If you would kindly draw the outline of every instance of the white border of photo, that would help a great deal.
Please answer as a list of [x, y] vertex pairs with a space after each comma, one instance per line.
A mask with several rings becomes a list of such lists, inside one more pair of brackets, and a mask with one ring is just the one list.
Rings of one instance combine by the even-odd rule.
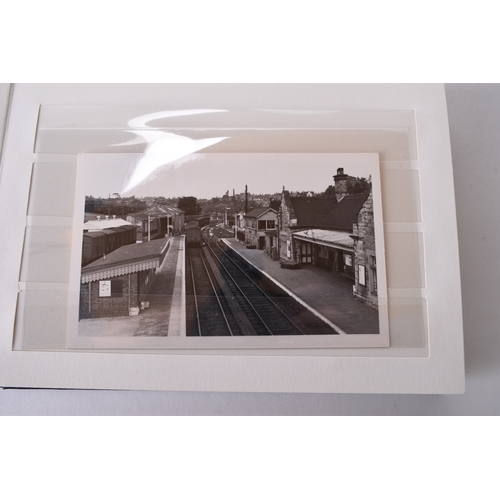
[[[371, 177], [374, 212], [374, 227], [378, 266], [379, 334], [346, 334], [333, 322], [333, 327], [341, 334], [292, 336], [187, 337], [184, 332], [174, 331], [174, 336], [128, 336], [110, 333], [112, 321], [104, 321], [108, 326], [108, 333], [86, 337], [78, 334], [79, 311], [76, 299], [80, 293], [80, 280], [85, 193], [102, 192], [102, 179], [116, 179], [115, 187], [124, 188], [137, 170], [137, 165], [148, 163], [157, 166], [150, 182], [157, 185], [161, 182], [161, 176], [172, 168], [168, 165], [163, 165], [163, 155], [129, 154], [93, 154], [79, 155], [75, 200], [69, 290], [72, 299], [68, 314], [68, 348], [110, 349], [188, 349], [203, 355], [205, 349], [210, 349], [211, 353], [227, 354], [227, 350], [263, 349], [273, 349], [273, 354], [284, 354], [283, 349], [292, 349], [297, 353], [304, 354], [331, 348], [389, 347], [390, 343], [383, 229], [382, 203], [379, 159], [377, 154], [361, 153], [337, 154], [294, 153], [290, 154], [266, 153], [210, 153], [209, 163], [203, 159], [195, 159], [200, 165], [217, 163], [224, 169], [237, 169], [237, 165], [263, 165], [268, 172], [275, 165], [282, 165], [287, 168], [276, 168], [280, 186], [285, 182], [278, 172], [290, 177], [294, 174], [307, 189], [307, 178], [322, 172], [325, 183], [324, 190], [328, 187], [327, 182], [333, 183], [332, 176], [337, 173], [337, 168], [345, 167], [345, 173], [354, 174], [364, 172], [366, 177]], [[189, 181], [195, 183], [216, 184], [229, 176], [220, 174], [218, 179], [201, 181], [198, 177]], [[177, 315], [184, 311], [177, 311], [185, 301], [183, 296], [172, 307], [172, 314]], [[245, 185], [243, 172], [236, 174]], [[56, 260], [43, 268], [54, 268]], [[292, 165], [301, 172], [292, 172]], [[293, 290], [289, 290], [292, 296], [296, 296]], [[46, 191], [41, 185], [38, 190]], [[252, 170], [245, 169], [250, 175]], [[297, 297], [302, 303], [308, 303]], [[223, 192], [223, 185], [219, 191]]]

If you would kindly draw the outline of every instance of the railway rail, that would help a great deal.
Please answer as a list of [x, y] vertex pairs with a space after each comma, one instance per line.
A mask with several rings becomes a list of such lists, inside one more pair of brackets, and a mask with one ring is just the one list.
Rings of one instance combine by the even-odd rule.
[[[186, 266], [186, 297], [187, 331], [188, 336], [255, 335], [313, 335], [336, 334], [333, 329], [274, 283], [269, 280], [234, 252], [217, 241], [218, 237], [212, 238], [213, 229], [206, 228], [202, 231], [205, 242], [204, 248], [187, 249]], [[216, 229], [221, 237], [227, 236]]]
[[226, 298], [218, 286], [217, 281], [206, 260], [202, 248], [186, 248], [186, 305], [187, 331], [189, 336], [225, 336], [240, 335], [241, 332], [232, 315]]

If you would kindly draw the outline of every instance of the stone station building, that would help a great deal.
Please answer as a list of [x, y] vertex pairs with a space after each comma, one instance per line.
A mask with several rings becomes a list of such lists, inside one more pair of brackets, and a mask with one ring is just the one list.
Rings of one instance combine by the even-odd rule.
[[284, 265], [302, 265], [311, 264], [340, 274], [353, 282], [353, 293], [356, 298], [374, 307], [378, 307], [375, 242], [373, 207], [373, 197], [370, 182], [369, 189], [352, 195], [349, 191], [349, 178], [340, 167], [335, 176], [335, 196], [323, 197], [292, 197], [284, 188], [277, 220], [279, 258]]

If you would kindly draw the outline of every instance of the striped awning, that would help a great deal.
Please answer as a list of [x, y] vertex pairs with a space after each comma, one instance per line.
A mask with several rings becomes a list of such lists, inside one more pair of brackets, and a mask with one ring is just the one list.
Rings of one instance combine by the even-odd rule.
[[159, 258], [133, 264], [118, 266], [89, 273], [81, 276], [81, 283], [83, 284], [130, 274], [151, 269], [157, 269], [160, 265], [160, 260]]

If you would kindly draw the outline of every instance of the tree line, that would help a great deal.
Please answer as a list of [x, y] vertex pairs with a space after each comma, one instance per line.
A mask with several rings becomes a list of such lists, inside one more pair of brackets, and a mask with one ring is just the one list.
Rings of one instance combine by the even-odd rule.
[[[137, 198], [133, 196], [129, 197], [121, 197], [116, 193], [106, 198], [86, 196], [85, 203], [85, 212], [106, 215], [115, 215], [123, 217], [132, 213], [139, 213], [155, 205], [164, 205], [175, 206], [184, 211], [186, 215], [222, 215], [226, 211], [230, 213], [238, 213], [245, 210], [245, 201], [239, 197], [234, 200], [227, 190], [223, 196], [209, 199], [199, 199], [193, 196], [185, 196], [178, 198], [152, 197]], [[349, 176], [347, 180], [347, 188], [348, 194], [355, 194], [365, 192], [370, 189], [371, 185], [368, 179], [359, 177], [353, 177]], [[335, 196], [335, 188], [331, 185], [324, 192], [312, 195], [330, 197]], [[257, 202], [251, 199], [253, 195], [249, 194], [247, 210], [249, 211], [258, 206]], [[280, 199], [271, 199], [269, 206], [277, 211], [281, 203]], [[308, 192], [304, 191], [294, 194], [300, 196], [306, 196]]]

